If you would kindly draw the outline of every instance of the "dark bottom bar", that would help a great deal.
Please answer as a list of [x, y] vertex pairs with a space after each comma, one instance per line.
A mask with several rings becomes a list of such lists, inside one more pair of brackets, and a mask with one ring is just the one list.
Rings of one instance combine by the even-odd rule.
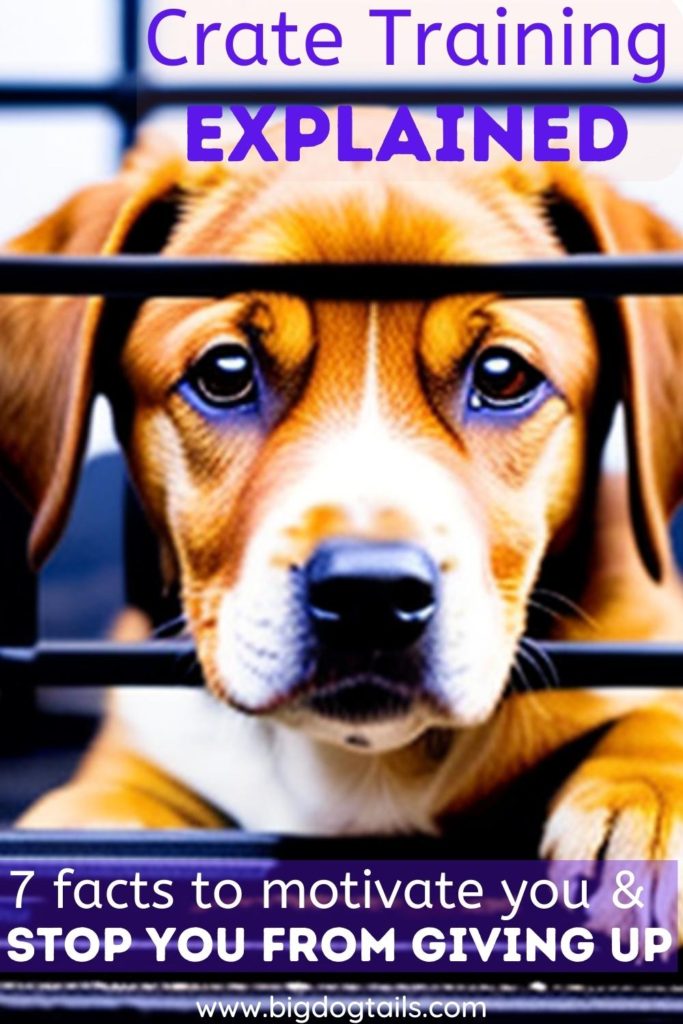
[[360, 1001], [391, 1002], [407, 994], [429, 1020], [428, 1007], [435, 1002], [486, 1005], [486, 1017], [475, 1018], [470, 1011], [467, 1019], [492, 1019], [499, 1023], [527, 1021], [638, 1021], [650, 1024], [679, 1020], [683, 1011], [683, 991], [673, 986], [670, 991], [655, 991], [579, 986], [546, 988], [541, 982], [518, 988], [489, 985], [482, 989], [457, 986], [426, 985], [414, 992], [406, 985], [386, 985], [354, 991], [353, 984], [338, 988], [295, 984], [278, 988], [226, 984], [221, 986], [132, 984], [96, 982], [91, 984], [21, 984], [0, 986], [0, 1015], [11, 1021], [20, 1014], [22, 1021], [70, 1022], [76, 1020], [128, 1022], [142, 1020], [151, 1024], [200, 1019], [196, 1004], [211, 1004], [218, 1001], [236, 1007], [234, 1016], [215, 1014], [214, 1018], [241, 1021], [263, 1018], [263, 1013], [249, 1014], [244, 1008], [292, 998], [302, 1007], [312, 1006], [325, 994], [336, 1003], [351, 1008]]

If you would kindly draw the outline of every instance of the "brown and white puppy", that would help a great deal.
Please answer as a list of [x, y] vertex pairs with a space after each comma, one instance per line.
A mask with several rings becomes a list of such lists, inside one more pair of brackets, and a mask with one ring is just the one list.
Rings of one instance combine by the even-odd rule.
[[[116, 314], [100, 300], [9, 298], [0, 304], [0, 443], [5, 474], [36, 511], [30, 554], [39, 563], [58, 537], [73, 492], [94, 392], [109, 393], [132, 476], [159, 536], [169, 576], [176, 575], [207, 683], [206, 691], [130, 691], [115, 697], [107, 724], [74, 781], [41, 801], [22, 820], [27, 827], [218, 825], [230, 820], [249, 828], [321, 834], [435, 832], [444, 818], [494, 793], [553, 751], [606, 723], [612, 723], [553, 801], [542, 852], [565, 858], [683, 856], [683, 714], [678, 694], [624, 691], [504, 694], [511, 672], [530, 655], [521, 642], [542, 586], [583, 610], [558, 621], [553, 636], [675, 640], [683, 638], [683, 602], [668, 543], [667, 518], [681, 492], [683, 464], [683, 302], [625, 298], [610, 309], [591, 309], [581, 301], [507, 300], [495, 294], [447, 296], [436, 302], [313, 302], [275, 293], [232, 295], [226, 278], [224, 300], [152, 300], [118, 338]], [[12, 252], [101, 253], [131, 251], [263, 261], [483, 261], [551, 257], [570, 251], [638, 252], [680, 248], [681, 239], [652, 213], [564, 165], [414, 166], [406, 160], [341, 168], [330, 151], [299, 165], [253, 166], [198, 172], [162, 146], [146, 143], [133, 152], [116, 181], [86, 191], [11, 246]], [[625, 405], [630, 465], [629, 483], [600, 473], [601, 450], [617, 403]]]

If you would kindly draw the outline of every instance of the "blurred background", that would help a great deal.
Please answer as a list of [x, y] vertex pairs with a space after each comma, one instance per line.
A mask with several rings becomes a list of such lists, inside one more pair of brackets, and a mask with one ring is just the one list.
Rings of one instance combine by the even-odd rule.
[[[169, 4], [147, 0], [0, 0], [0, 181], [0, 242], [23, 230], [81, 186], [113, 175], [134, 130], [115, 110], [99, 103], [97, 90], [122, 75], [142, 75], [158, 84], [196, 81], [247, 84], [283, 83], [282, 68], [256, 68], [162, 69], [145, 56], [145, 30], [154, 13]], [[126, 487], [107, 408], [100, 400], [96, 409], [85, 473], [67, 535], [39, 579], [38, 634], [45, 638], [103, 638], [125, 602], [123, 529]], [[68, 776], [78, 752], [94, 729], [101, 694], [53, 690], [20, 698], [4, 696], [0, 740], [0, 822], [11, 820], [36, 794]], [[604, 167], [625, 191], [652, 204], [683, 228], [683, 108], [653, 105], [629, 110], [633, 142], [624, 158]], [[296, 81], [312, 84], [375, 82], [396, 85], [432, 82], [465, 85], [462, 70], [438, 61], [428, 69], [412, 67], [410, 51], [400, 52], [396, 68], [379, 67], [373, 49], [363, 49], [359, 19], [374, 5], [356, 0], [328, 0], [323, 11], [319, 0], [301, 0], [287, 5], [288, 14], [306, 24], [325, 19], [344, 24], [349, 60], [336, 69], [296, 69]], [[648, 5], [620, 0], [576, 0], [576, 16], [614, 13], [613, 20], [666, 20], [670, 28], [668, 71], [663, 85], [683, 84], [682, 0], [653, 0]], [[266, 20], [285, 6], [268, 0], [256, 0], [247, 7], [237, 2], [209, 0], [185, 6], [206, 21]], [[12, 101], [12, 91], [45, 84], [82, 87], [83, 106], [34, 106]], [[627, 79], [607, 63], [591, 69], [543, 69], [543, 80], [594, 83], [627, 84]], [[420, 0], [419, 18], [449, 22], [473, 15], [441, 0]], [[183, 140], [183, 111], [162, 108], [146, 119]], [[542, 3], [509, 1], [510, 16], [547, 15], [551, 0]], [[510, 69], [477, 69], [477, 81], [511, 82]], [[608, 453], [615, 465], [624, 459], [617, 433]], [[531, 82], [540, 80], [538, 66], [513, 72]], [[11, 589], [11, 572], [5, 564], [3, 576]]]

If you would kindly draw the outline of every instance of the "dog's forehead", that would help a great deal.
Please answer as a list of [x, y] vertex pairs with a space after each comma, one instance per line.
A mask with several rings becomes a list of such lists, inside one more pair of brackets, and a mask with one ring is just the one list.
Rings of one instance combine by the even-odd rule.
[[[538, 189], [532, 188], [519, 170], [503, 166], [461, 167], [421, 166], [419, 178], [404, 161], [398, 165], [370, 163], [347, 166], [321, 159], [314, 167], [286, 164], [228, 170], [222, 182], [188, 200], [188, 205], [165, 251], [170, 255], [215, 255], [257, 262], [411, 262], [446, 263], [498, 261], [557, 254], [562, 248], [546, 217]], [[487, 297], [464, 296], [450, 302], [440, 320], [423, 321], [426, 304], [413, 304], [422, 314], [409, 311], [407, 303], [379, 305], [378, 336], [383, 349], [396, 348], [395, 365], [402, 352], [415, 362], [404, 343], [417, 344], [427, 322], [432, 328], [425, 350], [427, 357], [448, 365], [467, 341], [458, 328]], [[202, 300], [163, 300], [147, 303], [131, 339], [173, 338], [173, 349], [195, 353], [197, 336], [208, 342], [212, 315], [220, 321], [220, 304]], [[342, 351], [356, 365], [368, 342], [369, 305], [335, 304], [329, 313], [325, 304], [315, 303], [312, 312], [309, 343], [298, 346], [305, 356], [316, 342], [323, 348], [333, 344], [337, 369]], [[578, 303], [563, 302], [534, 310], [533, 320], [550, 347], [557, 333], [587, 334]], [[283, 329], [272, 337], [272, 353], [277, 359], [282, 344], [289, 344], [286, 317], [280, 317]], [[209, 325], [209, 331], [192, 332], [194, 317]], [[176, 330], [180, 320], [187, 320], [189, 330]], [[149, 350], [141, 355], [145, 362], [155, 357]], [[520, 316], [506, 318], [520, 323], [524, 309], [520, 304]]]
[[189, 200], [189, 206], [168, 247], [168, 255], [228, 255], [238, 259], [284, 262], [424, 261], [431, 262], [511, 260], [533, 255], [553, 255], [562, 249], [545, 219], [539, 198], [514, 186], [515, 179], [497, 169], [427, 167], [416, 178], [389, 165], [357, 164], [343, 172], [325, 165], [305, 175], [297, 165], [278, 166], [270, 174], [241, 172], [220, 185]]

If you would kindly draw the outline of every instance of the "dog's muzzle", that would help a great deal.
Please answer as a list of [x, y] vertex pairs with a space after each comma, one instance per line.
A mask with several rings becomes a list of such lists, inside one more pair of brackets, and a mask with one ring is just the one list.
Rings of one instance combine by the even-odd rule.
[[309, 706], [320, 714], [357, 720], [406, 713], [418, 694], [422, 675], [418, 660], [412, 652], [425, 633], [436, 612], [438, 600], [438, 570], [429, 555], [420, 547], [406, 543], [339, 539], [328, 541], [319, 547], [305, 569], [305, 598], [307, 611], [318, 652], [315, 685], [308, 699]]

